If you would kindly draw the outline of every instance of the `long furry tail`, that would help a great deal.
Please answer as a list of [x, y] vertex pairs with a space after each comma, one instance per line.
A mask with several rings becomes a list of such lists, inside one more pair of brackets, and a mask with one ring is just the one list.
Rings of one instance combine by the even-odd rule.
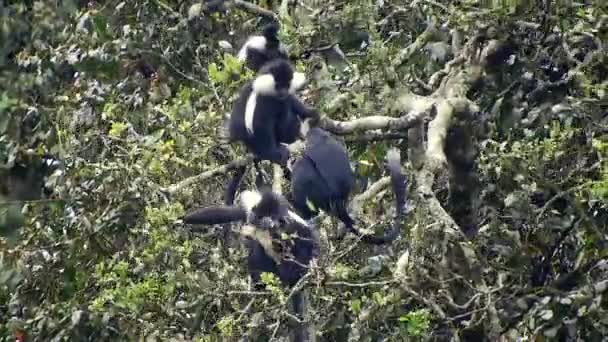
[[396, 207], [397, 217], [402, 217], [405, 213], [406, 196], [406, 192], [407, 182], [406, 177], [401, 170], [401, 163], [400, 152], [395, 148], [391, 148], [387, 153], [387, 166], [389, 170], [392, 188], [395, 195], [396, 201]]
[[397, 216], [390, 230], [385, 235], [362, 235], [354, 226], [354, 222], [343, 209], [341, 219], [345, 224], [346, 228], [353, 233], [360, 237], [362, 242], [376, 245], [390, 243], [398, 237], [401, 230], [401, 222], [405, 215], [406, 182], [406, 178], [401, 169], [401, 162], [400, 153], [395, 147], [387, 152], [387, 167], [390, 174], [391, 186], [395, 195], [396, 208]]

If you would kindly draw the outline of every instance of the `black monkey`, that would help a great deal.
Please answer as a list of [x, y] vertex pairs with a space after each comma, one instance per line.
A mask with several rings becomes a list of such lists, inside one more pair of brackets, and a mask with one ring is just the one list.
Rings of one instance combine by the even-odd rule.
[[301, 103], [294, 93], [303, 86], [306, 80], [305, 75], [299, 72], [294, 72], [293, 68], [287, 60], [277, 59], [268, 63], [261, 69], [258, 76], [253, 80], [244, 85], [233, 108], [229, 123], [229, 133], [231, 141], [242, 141], [258, 160], [269, 160], [284, 166], [289, 156], [288, 148], [280, 143], [295, 141], [296, 128], [300, 123], [287, 116], [293, 114], [318, 117], [318, 113], [314, 110]]
[[[361, 237], [362, 241], [373, 244], [382, 244], [394, 240], [399, 234], [399, 220], [395, 221], [394, 228], [384, 236], [364, 235], [354, 228], [355, 222], [350, 216], [347, 210], [349, 196], [356, 181], [350, 163], [346, 148], [326, 131], [318, 127], [313, 127], [308, 132], [306, 138], [306, 146], [303, 156], [294, 164], [292, 172], [292, 185], [291, 189], [295, 208], [306, 220], [316, 216], [320, 209], [341, 220], [348, 230]], [[401, 219], [405, 214], [405, 203], [406, 181], [405, 176], [401, 170], [399, 153], [395, 148], [387, 153], [387, 165], [390, 173], [392, 189], [395, 194], [397, 217]]]
[[[289, 60], [285, 48], [279, 40], [277, 34], [280, 26], [273, 22], [264, 27], [262, 31], [262, 35], [251, 36], [239, 51], [238, 55], [238, 59], [243, 62], [251, 69], [257, 72], [268, 62], [278, 59]], [[287, 144], [291, 144], [299, 137], [300, 125], [300, 118], [303, 119], [307, 117], [319, 117], [319, 114], [312, 108], [305, 105], [294, 95], [290, 95], [290, 102], [289, 111], [279, 123], [277, 126], [279, 141]]]
[[245, 44], [241, 48], [238, 53], [237, 58], [242, 62], [244, 62], [247, 67], [256, 72], [264, 65], [268, 62], [275, 59], [288, 59], [287, 51], [284, 46], [279, 40], [277, 34], [278, 34], [279, 26], [273, 22], [263, 27], [262, 31], [262, 35], [257, 35], [249, 37]]
[[[185, 216], [182, 221], [187, 224], [204, 224], [209, 225], [240, 221], [244, 221], [247, 228], [242, 233], [250, 238], [248, 263], [249, 271], [255, 283], [259, 285], [261, 272], [270, 272], [276, 274], [286, 286], [294, 286], [306, 272], [306, 267], [312, 259], [318, 255], [318, 244], [312, 226], [305, 220], [289, 209], [287, 201], [282, 196], [266, 189], [259, 191], [242, 191], [240, 198], [240, 206], [212, 206], [199, 209]], [[281, 239], [281, 233], [291, 234], [294, 241], [272, 241]]]
[[[246, 222], [241, 229], [241, 234], [246, 237], [246, 247], [248, 251], [247, 265], [249, 273], [256, 287], [264, 286], [261, 280], [261, 273], [268, 272], [275, 274], [285, 286], [292, 287], [306, 274], [309, 263], [319, 255], [319, 247], [318, 238], [313, 227], [290, 209], [285, 198], [267, 189], [263, 189], [259, 192], [255, 191], [245, 191], [240, 194], [240, 206], [215, 206], [202, 208], [184, 217], [183, 221], [188, 224], [219, 224], [237, 221]], [[302, 317], [303, 311], [303, 300], [301, 292], [297, 292], [292, 297], [292, 302], [296, 315]], [[296, 341], [303, 341], [304, 327], [298, 326], [296, 330]]]

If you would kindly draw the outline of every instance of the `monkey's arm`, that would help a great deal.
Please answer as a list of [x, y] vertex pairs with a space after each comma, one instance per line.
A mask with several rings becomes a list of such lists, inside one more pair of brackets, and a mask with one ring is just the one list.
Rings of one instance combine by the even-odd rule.
[[270, 123], [268, 127], [259, 127], [256, 134], [248, 143], [251, 152], [260, 160], [268, 160], [283, 166], [286, 166], [290, 153], [286, 146], [277, 142], [277, 138], [274, 131], [274, 123]]
[[308, 118], [315, 119], [319, 119], [320, 116], [317, 110], [313, 107], [309, 106], [305, 104], [295, 95], [290, 95], [290, 104], [292, 111], [302, 119]]

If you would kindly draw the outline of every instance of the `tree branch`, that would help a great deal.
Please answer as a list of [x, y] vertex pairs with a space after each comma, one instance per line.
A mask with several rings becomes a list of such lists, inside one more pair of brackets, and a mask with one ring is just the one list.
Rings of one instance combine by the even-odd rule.
[[191, 177], [185, 179], [176, 184], [166, 187], [161, 190], [172, 195], [180, 191], [185, 188], [190, 186], [196, 183], [215, 176], [226, 173], [230, 171], [249, 164], [253, 162], [253, 155], [247, 155], [246, 157], [237, 159], [229, 163], [219, 167], [212, 169]]
[[333, 133], [340, 135], [344, 135], [366, 130], [387, 129], [391, 129], [395, 130], [400, 129], [407, 129], [411, 127], [416, 123], [423, 118], [424, 111], [419, 113], [414, 113], [400, 117], [376, 116], [372, 116], [364, 117], [348, 121], [338, 121], [326, 117], [321, 119], [321, 127]]
[[[433, 94], [426, 100], [436, 107], [437, 116], [429, 123], [427, 133], [427, 146], [422, 163], [415, 177], [418, 197], [437, 221], [442, 229], [443, 240], [441, 245], [443, 264], [447, 264], [447, 260], [455, 256], [459, 260], [451, 260], [452, 263], [460, 264], [466, 272], [463, 276], [469, 279], [476, 279], [473, 265], [479, 265], [477, 257], [460, 228], [451, 216], [442, 206], [434, 194], [432, 188], [437, 174], [445, 170], [447, 159], [444, 150], [445, 142], [450, 125], [454, 116], [479, 110], [477, 106], [465, 97], [472, 86], [482, 78], [486, 67], [489, 66], [488, 59], [494, 57], [503, 47], [495, 41], [491, 41], [481, 49], [475, 49], [472, 40], [467, 47], [462, 50], [460, 54], [447, 64], [443, 71], [446, 76]], [[412, 240], [412, 250], [414, 256], [419, 255], [424, 245]], [[403, 275], [407, 274], [406, 270], [397, 268], [394, 273], [395, 277], [403, 279]], [[401, 255], [400, 260], [406, 260], [410, 258], [404, 254], [412, 252], [408, 250]], [[433, 83], [438, 81], [439, 76], [434, 75], [430, 78]], [[465, 60], [471, 62], [465, 67], [460, 67]], [[403, 261], [399, 266], [407, 267]]]
[[354, 197], [351, 203], [351, 207], [353, 211], [358, 214], [361, 210], [364, 203], [369, 201], [380, 192], [387, 187], [390, 183], [390, 176], [385, 176], [380, 179], [374, 183], [364, 192]]
[[271, 11], [265, 9], [254, 4], [254, 3], [242, 0], [233, 0], [234, 6], [247, 12], [267, 17], [279, 22], [279, 18], [277, 14]]

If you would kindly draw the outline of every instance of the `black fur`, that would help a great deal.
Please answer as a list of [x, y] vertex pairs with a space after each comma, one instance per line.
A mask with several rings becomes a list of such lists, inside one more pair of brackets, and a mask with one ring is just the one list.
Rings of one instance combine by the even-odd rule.
[[278, 59], [267, 63], [261, 70], [257, 78], [271, 75], [274, 81], [276, 94], [257, 94], [253, 123], [253, 135], [248, 132], [245, 125], [245, 114], [248, 98], [254, 94], [253, 86], [255, 80], [251, 81], [244, 85], [234, 106], [229, 123], [229, 133], [231, 141], [242, 141], [248, 149], [252, 153], [260, 160], [269, 160], [284, 166], [289, 158], [289, 153], [286, 147], [280, 143], [292, 143], [299, 137], [300, 119], [297, 117], [318, 119], [319, 115], [315, 110], [301, 103], [297, 97], [289, 92], [294, 73], [293, 68], [287, 61]]
[[316, 109], [305, 104], [295, 95], [290, 95], [289, 102], [289, 110], [285, 116], [278, 121], [277, 126], [277, 136], [280, 142], [287, 144], [292, 144], [299, 138], [303, 138], [300, 133], [301, 127], [301, 122], [306, 119], [311, 119], [311, 122], [318, 122], [320, 116]]
[[[275, 23], [270, 23], [263, 28], [262, 35], [266, 40], [266, 46], [264, 50], [259, 50], [251, 48], [247, 48], [245, 63], [249, 68], [257, 72], [267, 63], [277, 59], [288, 60], [287, 53], [280, 48], [280, 42], [277, 35], [280, 27]], [[320, 117], [317, 111], [312, 108], [307, 106], [300, 101], [298, 97], [294, 95], [290, 95], [290, 109], [284, 117], [278, 121], [277, 128], [277, 134], [279, 141], [287, 144], [291, 144], [299, 137], [300, 127], [300, 119]]]
[[229, 205], [233, 205], [235, 197], [241, 183], [242, 178], [247, 170], [247, 165], [239, 167], [235, 169], [235, 172], [232, 179], [229, 181], [224, 193], [224, 204]]
[[184, 223], [189, 224], [203, 224], [208, 225], [219, 224], [232, 221], [246, 220], [246, 213], [242, 209], [237, 207], [215, 206], [211, 206], [209, 207], [201, 208], [187, 215], [183, 219]]
[[[244, 85], [234, 106], [230, 117], [229, 128], [230, 140], [235, 141], [242, 141], [255, 156], [261, 160], [269, 160], [284, 165], [289, 157], [289, 153], [286, 147], [279, 144], [276, 131], [277, 124], [288, 114], [288, 97], [282, 98], [278, 96], [257, 94], [253, 123], [253, 135], [248, 132], [245, 125], [245, 112], [248, 99], [253, 93], [254, 80]], [[276, 91], [286, 95], [293, 76], [293, 70], [289, 64], [280, 62], [268, 65], [261, 75], [268, 74], [274, 76]]]
[[[268, 230], [272, 238], [275, 250], [282, 258], [279, 264], [267, 253], [259, 242], [253, 239], [248, 242], [249, 255], [248, 260], [249, 271], [255, 283], [259, 283], [261, 272], [270, 272], [276, 274], [285, 286], [294, 286], [307, 271], [306, 267], [312, 259], [318, 255], [319, 247], [312, 227], [294, 220], [289, 214], [289, 208], [286, 200], [280, 195], [276, 194], [269, 190], [261, 190], [261, 199], [249, 214], [242, 206], [214, 206], [201, 208], [185, 216], [182, 220], [188, 224], [216, 224], [247, 220], [259, 230]], [[281, 239], [281, 234], [287, 234], [291, 239]]]
[[[269, 190], [261, 190], [261, 200], [248, 213], [243, 207], [227, 206], [218, 206], [202, 208], [183, 218], [184, 222], [192, 224], [208, 224], [229, 223], [235, 221], [246, 221], [262, 233], [269, 233], [272, 242], [271, 247], [273, 256], [268, 253], [263, 244], [257, 239], [257, 235], [247, 238], [245, 244], [248, 250], [247, 264], [249, 273], [256, 287], [263, 286], [261, 275], [264, 271], [276, 274], [283, 284], [290, 287], [294, 286], [306, 274], [309, 263], [319, 255], [319, 244], [313, 228], [307, 224], [303, 224], [290, 216], [287, 201], [280, 195], [276, 194]], [[296, 314], [302, 318], [303, 310], [302, 295], [298, 292], [292, 298], [292, 303]], [[304, 341], [305, 327], [299, 324], [295, 330], [296, 342]]]
[[[394, 227], [385, 236], [364, 235], [354, 228], [355, 222], [350, 216], [347, 209], [350, 194], [355, 183], [355, 179], [345, 147], [323, 129], [314, 126], [307, 134], [306, 148], [302, 157], [294, 165], [292, 172], [292, 191], [294, 206], [304, 219], [309, 219], [318, 214], [320, 209], [341, 220], [349, 231], [361, 237], [363, 242], [374, 244], [383, 244], [394, 240], [398, 235], [400, 230], [398, 224], [399, 220], [396, 220]], [[391, 176], [391, 184], [396, 198], [397, 216], [402, 217], [405, 212], [405, 202], [406, 180], [401, 171], [398, 152], [393, 152], [393, 159], [389, 161], [388, 165]]]
[[225, 14], [226, 10], [226, 7], [225, 0], [208, 0], [204, 3], [203, 12], [206, 14], [212, 14], [218, 12]]
[[267, 62], [278, 58], [287, 60], [288, 58], [287, 52], [282, 48], [278, 36], [279, 26], [275, 23], [270, 23], [263, 27], [262, 34], [266, 41], [265, 49], [260, 50], [248, 47], [246, 53], [245, 65], [252, 70], [256, 72], [260, 70]]

